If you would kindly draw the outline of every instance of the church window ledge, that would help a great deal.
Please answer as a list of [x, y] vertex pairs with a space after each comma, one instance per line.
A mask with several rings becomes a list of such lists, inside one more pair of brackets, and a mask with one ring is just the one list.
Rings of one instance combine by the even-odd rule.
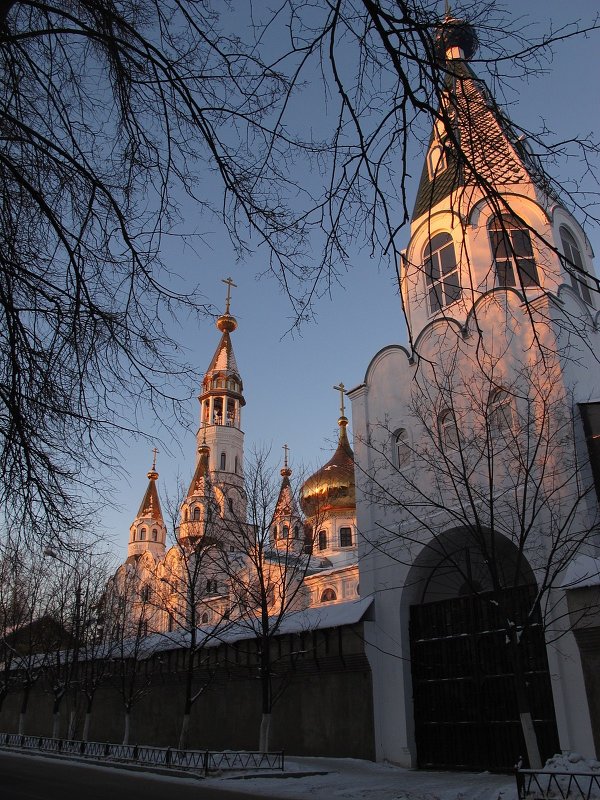
[[561, 243], [564, 256], [562, 260], [564, 267], [569, 275], [571, 285], [574, 290], [585, 303], [594, 308], [594, 305], [588, 281], [588, 276], [585, 270], [581, 250], [574, 236], [565, 226], [560, 226], [560, 233]]
[[459, 300], [462, 292], [460, 284], [458, 268], [452, 236], [446, 232], [442, 232], [433, 236], [426, 245], [423, 256], [424, 269], [429, 311], [432, 315]]
[[489, 233], [496, 276], [496, 285], [523, 288], [539, 288], [539, 278], [532, 245], [530, 233], [514, 216], [506, 214], [494, 217], [489, 227]]

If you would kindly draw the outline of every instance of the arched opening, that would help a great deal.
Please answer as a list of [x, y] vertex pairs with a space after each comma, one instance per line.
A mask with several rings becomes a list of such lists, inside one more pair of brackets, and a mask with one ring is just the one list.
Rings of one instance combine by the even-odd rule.
[[326, 588], [321, 595], [320, 602], [324, 603], [327, 602], [332, 602], [338, 599], [335, 590], [332, 588]]
[[542, 620], [536, 603], [537, 589], [534, 573], [520, 550], [507, 537], [463, 529], [454, 529], [434, 539], [420, 551], [406, 577], [402, 600], [403, 635], [410, 643], [410, 679], [405, 680], [405, 697], [413, 702], [414, 732], [418, 765], [423, 768], [479, 769], [506, 770], [514, 765], [516, 753], [525, 755], [526, 751], [521, 725], [522, 709], [528, 708], [533, 718], [539, 747], [543, 760], [556, 751], [558, 742]]

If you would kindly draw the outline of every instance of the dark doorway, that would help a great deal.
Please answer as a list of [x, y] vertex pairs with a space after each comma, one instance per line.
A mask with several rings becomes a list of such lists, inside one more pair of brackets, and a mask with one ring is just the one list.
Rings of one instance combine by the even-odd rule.
[[[410, 640], [416, 741], [418, 766], [424, 768], [461, 769], [508, 771], [513, 768], [519, 756], [525, 757], [525, 747], [519, 719], [509, 651], [506, 642], [504, 619], [507, 612], [518, 627], [524, 626], [536, 592], [535, 586], [523, 585], [498, 593], [488, 592], [410, 606]], [[526, 625], [520, 644], [531, 706], [542, 757], [546, 758], [558, 751], [558, 740], [542, 623], [539, 617]]]

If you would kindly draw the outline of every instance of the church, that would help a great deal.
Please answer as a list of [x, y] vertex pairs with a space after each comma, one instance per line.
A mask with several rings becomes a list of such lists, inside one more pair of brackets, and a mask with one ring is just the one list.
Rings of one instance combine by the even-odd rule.
[[[520, 136], [468, 64], [478, 44], [471, 26], [449, 18], [437, 36], [447, 86], [430, 139], [399, 274], [401, 298], [409, 327], [411, 348], [392, 343], [372, 357], [361, 384], [341, 395], [338, 447], [330, 460], [303, 484], [298, 503], [292, 494], [287, 453], [274, 510], [263, 531], [257, 531], [245, 481], [242, 379], [231, 342], [238, 323], [230, 312], [229, 280], [225, 313], [216, 321], [221, 338], [202, 382], [195, 472], [181, 503], [175, 541], [169, 548], [154, 463], [146, 492], [130, 530], [128, 557], [116, 579], [135, 567], [141, 598], [162, 593], [165, 602], [146, 613], [147, 632], [170, 632], [182, 617], [190, 592], [181, 592], [183, 550], [210, 537], [242, 574], [248, 570], [249, 551], [240, 542], [261, 539], [265, 601], [270, 615], [339, 608], [339, 615], [321, 616], [321, 629], [360, 623], [371, 691], [370, 710], [364, 718], [375, 758], [408, 767], [483, 769], [510, 769], [519, 754], [535, 767], [560, 748], [592, 755], [600, 750], [598, 647], [600, 624], [598, 609], [600, 463], [595, 443], [600, 434], [598, 287], [586, 234], [546, 179], [526, 140]], [[209, 627], [247, 613], [248, 597], [235, 592], [236, 576], [212, 559], [197, 576], [198, 625]], [[330, 737], [342, 743], [335, 754], [346, 755], [341, 718], [326, 720]], [[353, 446], [349, 441], [344, 396], [351, 401]], [[344, 616], [344, 610], [361, 607], [359, 616]]]

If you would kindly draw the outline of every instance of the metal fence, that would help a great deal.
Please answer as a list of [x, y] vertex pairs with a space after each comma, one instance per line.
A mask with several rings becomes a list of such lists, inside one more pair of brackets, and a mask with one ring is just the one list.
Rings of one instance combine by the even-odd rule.
[[600, 797], [600, 774], [589, 772], [561, 772], [538, 770], [516, 769], [516, 777], [519, 800], [590, 800]]
[[284, 770], [284, 751], [268, 753], [248, 751], [233, 751], [183, 750], [135, 745], [125, 745], [50, 738], [16, 734], [0, 733], [0, 746], [28, 751], [44, 752], [82, 757], [110, 762], [122, 762], [148, 766], [189, 770], [206, 775], [218, 771], [257, 769]]

